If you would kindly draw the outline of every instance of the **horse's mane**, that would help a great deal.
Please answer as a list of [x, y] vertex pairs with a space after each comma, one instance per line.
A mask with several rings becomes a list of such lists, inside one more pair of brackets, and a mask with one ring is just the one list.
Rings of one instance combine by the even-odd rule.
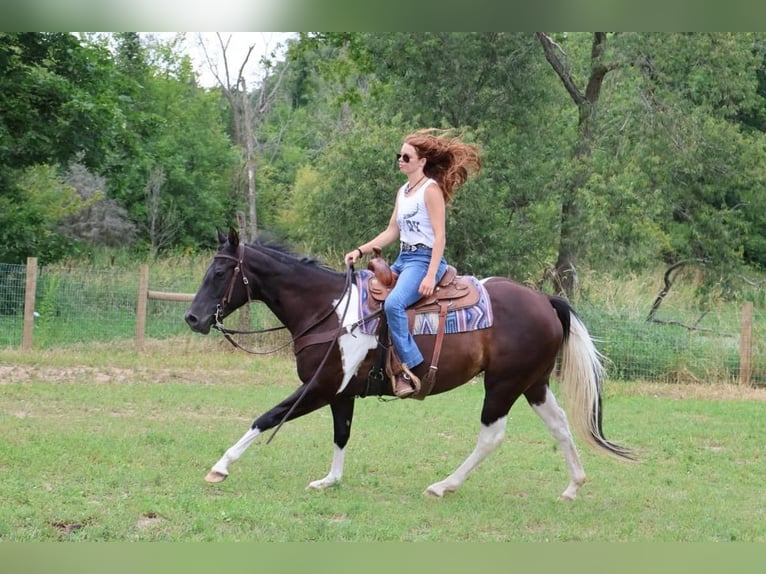
[[282, 261], [289, 263], [295, 263], [337, 273], [337, 271], [326, 264], [315, 258], [297, 254], [292, 246], [280, 239], [266, 232], [260, 232], [256, 238], [247, 244], [255, 248], [268, 251]]

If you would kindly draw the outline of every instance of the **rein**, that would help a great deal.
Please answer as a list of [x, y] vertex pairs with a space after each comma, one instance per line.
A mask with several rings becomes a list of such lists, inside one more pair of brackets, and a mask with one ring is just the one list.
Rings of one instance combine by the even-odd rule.
[[[217, 254], [214, 258], [223, 258], [232, 260], [237, 263], [225, 296], [217, 307], [214, 328], [220, 331], [231, 344], [240, 349], [252, 354], [268, 354], [294, 343], [324, 321], [336, 311], [342, 299], [350, 290], [353, 278], [353, 264], [347, 264], [345, 274], [345, 284], [340, 297], [330, 310], [298, 334], [293, 336], [292, 341], [268, 353], [252, 351], [244, 348], [231, 338], [230, 334], [255, 334], [269, 332], [287, 328], [283, 326], [254, 331], [238, 331], [226, 329], [223, 325], [221, 316], [223, 307], [229, 302], [237, 279], [237, 274], [241, 275], [248, 299], [248, 304], [252, 302], [249, 285], [249, 281], [244, 272], [244, 264], [245, 244], [241, 242], [238, 246], [238, 258], [227, 254]], [[267, 444], [271, 442], [276, 434], [294, 411], [305, 395], [308, 389], [316, 382], [344, 328], [344, 322], [351, 300], [350, 295], [346, 301], [345, 307], [337, 328], [329, 341], [330, 343], [320, 363], [311, 379], [304, 385], [300, 395], [278, 424], [269, 438]]]

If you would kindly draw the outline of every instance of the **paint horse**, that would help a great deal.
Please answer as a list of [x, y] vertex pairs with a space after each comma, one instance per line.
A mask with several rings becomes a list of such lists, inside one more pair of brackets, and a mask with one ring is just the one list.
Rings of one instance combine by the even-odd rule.
[[[320, 265], [317, 261], [296, 256], [283, 246], [263, 242], [241, 243], [236, 231], [230, 228], [227, 236], [218, 230], [219, 247], [184, 318], [191, 329], [207, 335], [212, 327], [222, 328], [222, 319], [251, 300], [262, 300], [292, 335], [298, 376], [303, 383], [291, 395], [256, 419], [244, 435], [224, 453], [205, 477], [208, 482], [222, 482], [229, 474], [229, 468], [262, 433], [328, 405], [332, 411], [334, 434], [334, 452], [328, 475], [309, 483], [307, 489], [323, 489], [338, 483], [342, 477], [356, 399], [367, 395], [369, 371], [374, 365], [379, 342], [377, 336], [354, 329], [360, 315], [358, 287], [350, 268], [345, 274]], [[589, 446], [622, 459], [632, 459], [631, 451], [606, 439], [602, 431], [602, 384], [606, 376], [602, 358], [580, 318], [566, 300], [539, 292], [505, 278], [490, 278], [482, 281], [491, 302], [493, 322], [489, 328], [444, 335], [438, 371], [430, 394], [446, 393], [483, 373], [484, 395], [478, 439], [473, 451], [451, 475], [427, 487], [425, 494], [439, 497], [460, 487], [472, 471], [499, 446], [505, 435], [508, 412], [522, 394], [558, 442], [569, 471], [569, 483], [560, 497], [573, 500], [586, 478], [570, 429], [568, 419], [548, 386], [559, 359], [558, 377], [574, 430]], [[435, 335], [419, 335], [415, 338], [426, 359], [413, 373], [422, 378], [434, 350]]]

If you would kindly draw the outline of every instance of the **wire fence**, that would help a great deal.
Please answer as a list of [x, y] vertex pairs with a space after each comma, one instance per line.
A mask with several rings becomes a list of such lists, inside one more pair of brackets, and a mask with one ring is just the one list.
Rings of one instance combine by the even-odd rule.
[[[650, 323], [635, 310], [602, 308], [597, 305], [580, 303], [578, 311], [607, 360], [609, 375], [612, 380], [717, 383], [737, 383], [742, 375], [743, 357], [749, 357], [749, 383], [766, 387], [766, 311], [757, 308], [753, 310], [748, 347], [743, 355], [743, 307], [733, 305], [707, 314], [691, 329], [675, 324]], [[105, 269], [59, 266], [38, 268], [34, 302], [33, 349], [47, 349], [94, 342], [124, 341], [131, 345], [136, 337], [139, 270]], [[0, 264], [0, 347], [20, 347], [23, 339], [27, 266]], [[182, 318], [189, 303], [174, 301], [148, 300], [146, 310], [145, 335], [149, 340], [194, 336]], [[202, 275], [181, 268], [173, 272], [163, 268], [151, 270], [151, 289], [180, 293], [193, 293]], [[242, 325], [242, 315], [236, 314], [227, 320], [227, 324], [240, 328], [258, 329], [278, 325], [277, 321], [262, 304], [253, 304], [245, 318], [248, 324]], [[289, 336], [283, 332], [270, 340], [268, 344], [280, 343]], [[677, 323], [691, 323], [679, 315]]]

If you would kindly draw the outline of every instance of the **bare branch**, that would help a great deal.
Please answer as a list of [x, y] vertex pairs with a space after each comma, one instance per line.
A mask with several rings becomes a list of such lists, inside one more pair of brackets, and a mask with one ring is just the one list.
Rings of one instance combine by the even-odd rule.
[[547, 60], [559, 77], [576, 105], [581, 106], [585, 101], [585, 96], [575, 84], [570, 73], [561, 61], [556, 51], [563, 53], [561, 47], [557, 44], [546, 34], [542, 32], [536, 32], [535, 34], [542, 46]]
[[655, 316], [662, 302], [669, 292], [673, 284], [673, 276], [680, 268], [690, 263], [698, 263], [705, 264], [707, 261], [703, 259], [689, 259], [677, 262], [666, 269], [663, 279], [664, 285], [654, 302], [646, 319], [646, 321], [660, 324], [681, 326], [689, 330], [708, 330], [698, 328], [699, 324], [709, 311], [704, 311], [694, 324], [690, 326], [677, 321], [670, 321], [658, 319]]

